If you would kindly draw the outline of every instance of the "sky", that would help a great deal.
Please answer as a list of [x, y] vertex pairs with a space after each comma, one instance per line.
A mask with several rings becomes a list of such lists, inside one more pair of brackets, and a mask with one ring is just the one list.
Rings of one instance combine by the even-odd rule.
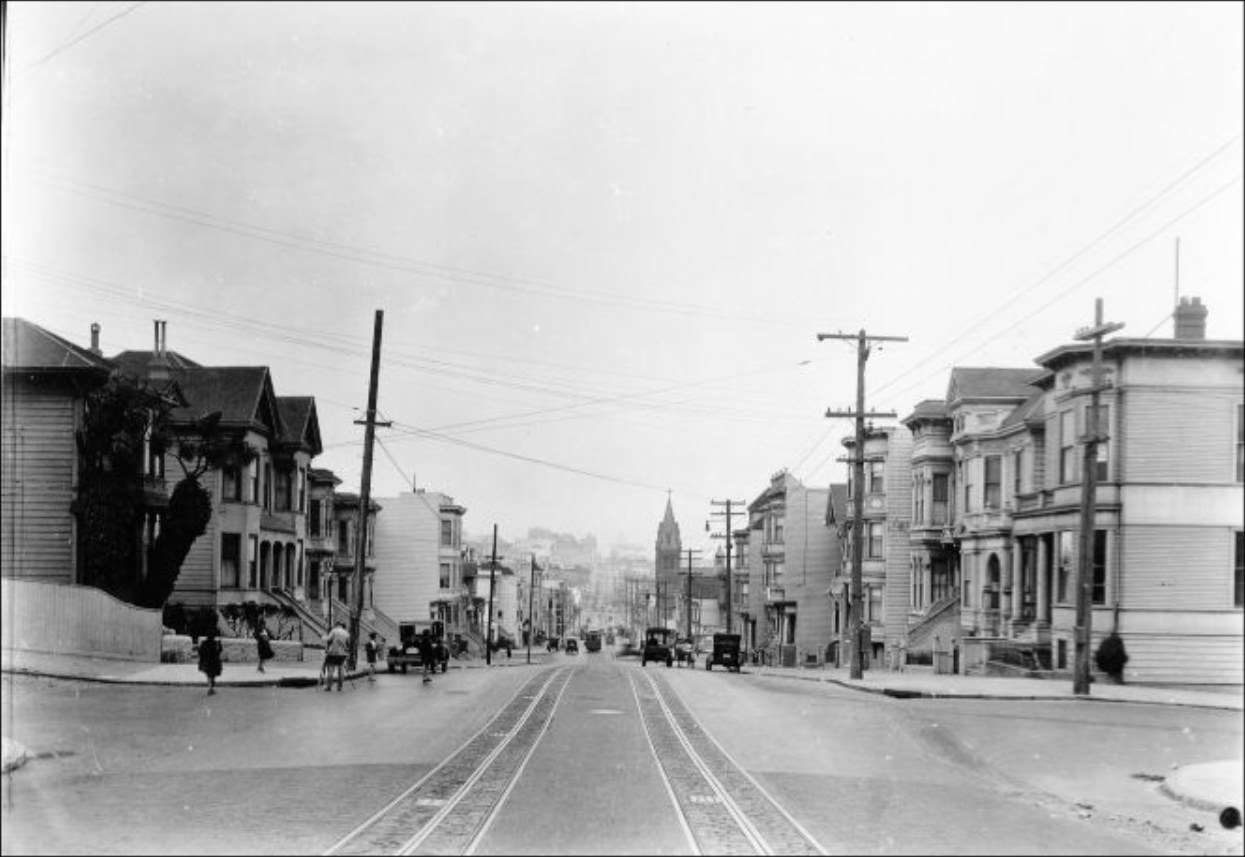
[[152, 347], [154, 318], [167, 320], [167, 347], [206, 365], [268, 365], [277, 395], [315, 396], [324, 450], [314, 461], [360, 491], [373, 332], [382, 315], [372, 496], [382, 500], [415, 487], [447, 494], [466, 507], [465, 530], [515, 540], [536, 526], [612, 544], [652, 545], [669, 499], [687, 547], [716, 548], [704, 527], [722, 531], [719, 501], [752, 501], [783, 468], [812, 488], [845, 481], [851, 420], [825, 414], [856, 407], [856, 344], [818, 333], [901, 337], [873, 344], [865, 374], [866, 410], [907, 416], [921, 399], [944, 397], [952, 366], [1027, 367], [1093, 322], [1096, 298], [1124, 336], [1170, 338], [1177, 296], [1199, 296], [1208, 307], [1207, 338], [1243, 339], [1243, 3], [968, 3], [359, 3], [9, 2], [5, 36], [3, 127], [3, 315], [23, 317], [85, 347], [97, 322], [105, 355]]

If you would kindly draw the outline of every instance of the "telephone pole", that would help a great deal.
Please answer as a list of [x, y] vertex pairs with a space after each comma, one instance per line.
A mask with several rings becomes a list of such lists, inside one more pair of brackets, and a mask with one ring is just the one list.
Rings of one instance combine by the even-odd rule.
[[686, 606], [687, 630], [687, 635], [689, 639], [692, 637], [692, 561], [694, 553], [700, 553], [699, 549], [690, 549], [686, 549], [688, 566], [687, 567]]
[[529, 594], [528, 628], [527, 641], [527, 663], [531, 664], [531, 647], [536, 628], [532, 613], [534, 600], [536, 573], [538, 570], [534, 553], [530, 555], [531, 557], [531, 564]]
[[[364, 421], [365, 429], [364, 455], [358, 513], [356, 519], [356, 530], [354, 576], [356, 604], [350, 618], [348, 664], [350, 671], [356, 668], [360, 622], [364, 601], [365, 564], [367, 534], [367, 524], [370, 501], [370, 487], [375, 429], [377, 425], [376, 412], [379, 367], [383, 320], [383, 310], [376, 310], [369, 386], [368, 405]], [[390, 422], [384, 422], [379, 425], [390, 426]], [[330, 593], [329, 603], [331, 610], [332, 593]]]
[[[732, 633], [732, 616], [733, 612], [731, 559], [733, 543], [732, 520], [732, 500], [722, 501], [710, 500], [712, 506], [725, 506], [725, 512], [712, 511], [710, 516], [725, 516], [725, 534], [711, 534], [711, 538], [724, 537], [726, 544], [726, 587], [725, 591], [727, 604], [725, 629], [728, 634]], [[746, 505], [744, 501], [733, 501], [740, 506]]]
[[851, 643], [850, 679], [859, 679], [863, 677], [862, 649], [863, 639], [861, 622], [863, 609], [862, 557], [864, 474], [864, 418], [895, 418], [895, 413], [866, 412], [864, 388], [865, 366], [870, 350], [869, 341], [891, 341], [906, 342], [908, 337], [870, 336], [862, 329], [856, 334], [817, 334], [817, 340], [838, 339], [857, 341], [857, 399], [855, 411], [839, 411], [827, 410], [826, 417], [854, 417], [856, 421], [853, 475], [853, 493], [854, 507], [852, 537], [852, 570], [849, 597], [849, 635]]
[[493, 605], [497, 559], [497, 524], [495, 523], [493, 529], [492, 556], [490, 564], [490, 586], [488, 604], [488, 614], [485, 645], [486, 653], [486, 665], [491, 665], [493, 614]]
[[1088, 695], [1090, 690], [1090, 659], [1092, 616], [1092, 607], [1097, 477], [1097, 452], [1099, 442], [1108, 438], [1101, 433], [1099, 424], [1100, 392], [1111, 387], [1111, 383], [1102, 380], [1102, 337], [1124, 327], [1124, 323], [1103, 323], [1103, 299], [1095, 298], [1095, 325], [1077, 330], [1074, 338], [1079, 341], [1092, 340], [1094, 344], [1090, 388], [1076, 391], [1076, 395], [1090, 394], [1082, 463], [1082, 489], [1076, 595], [1076, 625], [1073, 691], [1075, 695]]

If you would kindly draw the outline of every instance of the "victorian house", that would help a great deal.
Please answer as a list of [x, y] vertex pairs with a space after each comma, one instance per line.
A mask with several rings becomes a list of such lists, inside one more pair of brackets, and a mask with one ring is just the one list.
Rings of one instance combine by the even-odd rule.
[[803, 662], [822, 662], [831, 639], [832, 621], [826, 595], [840, 562], [838, 539], [826, 528], [825, 519], [830, 490], [809, 488], [785, 470], [772, 475], [769, 486], [748, 506], [750, 534], [747, 541], [749, 584], [749, 621], [758, 623], [749, 630], [767, 662], [792, 666]]

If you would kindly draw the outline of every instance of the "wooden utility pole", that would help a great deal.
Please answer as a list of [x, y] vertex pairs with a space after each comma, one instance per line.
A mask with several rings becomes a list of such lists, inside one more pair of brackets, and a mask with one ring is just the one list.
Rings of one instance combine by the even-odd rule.
[[1090, 388], [1076, 391], [1076, 395], [1090, 394], [1082, 463], [1082, 489], [1076, 595], [1076, 624], [1073, 691], [1075, 695], [1088, 695], [1090, 691], [1090, 656], [1093, 606], [1092, 602], [1097, 480], [1097, 451], [1099, 442], [1108, 438], [1100, 430], [1099, 422], [1100, 392], [1112, 386], [1102, 380], [1102, 336], [1125, 327], [1122, 323], [1103, 323], [1103, 300], [1098, 297], [1095, 301], [1095, 321], [1093, 326], [1078, 330], [1073, 338], [1079, 341], [1092, 340], [1094, 344]]
[[[370, 503], [370, 487], [375, 429], [379, 366], [383, 321], [383, 310], [375, 310], [373, 347], [371, 362], [368, 403], [365, 419], [361, 422], [365, 425], [364, 453], [358, 513], [356, 519], [356, 529], [354, 579], [356, 604], [350, 618], [350, 646], [348, 654], [348, 668], [352, 670], [356, 668], [361, 616], [364, 604], [365, 564], [368, 514]], [[330, 592], [330, 610], [333, 593]], [[391, 423], [380, 423], [386, 427]]]
[[529, 597], [528, 632], [527, 637], [527, 663], [531, 664], [531, 647], [536, 628], [534, 618], [532, 613], [533, 609], [535, 588], [536, 572], [539, 570], [533, 553], [531, 555], [531, 569], [530, 574]]
[[485, 644], [486, 654], [486, 665], [491, 665], [492, 639], [493, 615], [493, 606], [497, 558], [497, 524], [495, 523], [493, 529], [492, 556], [490, 564], [490, 586], [488, 604], [488, 613]]
[[853, 495], [854, 505], [852, 539], [852, 570], [849, 597], [849, 637], [851, 641], [851, 660], [849, 678], [860, 680], [863, 676], [862, 650], [863, 640], [861, 620], [863, 609], [862, 558], [863, 524], [865, 418], [895, 418], [895, 413], [866, 412], [864, 390], [865, 366], [870, 350], [868, 343], [872, 341], [908, 341], [906, 337], [870, 336], [862, 329], [856, 334], [817, 334], [818, 341], [829, 339], [855, 339], [857, 343], [857, 399], [855, 411], [839, 411], [827, 410], [826, 417], [854, 417], [856, 421], [853, 478]]
[[692, 561], [694, 553], [700, 553], [699, 549], [690, 549], [686, 549], [688, 563], [687, 568], [686, 605], [687, 631], [687, 636], [690, 640], [692, 636]]
[[[725, 531], [724, 535], [711, 534], [712, 538], [723, 537], [726, 542], [726, 601], [727, 605], [725, 630], [727, 634], [732, 633], [732, 616], [733, 612], [731, 559], [733, 543], [732, 518], [732, 500], [723, 501], [711, 500], [711, 505], [716, 506], [725, 505], [725, 512], [711, 512], [711, 516], [725, 516]], [[741, 506], [745, 505], [744, 501], [733, 501]]]

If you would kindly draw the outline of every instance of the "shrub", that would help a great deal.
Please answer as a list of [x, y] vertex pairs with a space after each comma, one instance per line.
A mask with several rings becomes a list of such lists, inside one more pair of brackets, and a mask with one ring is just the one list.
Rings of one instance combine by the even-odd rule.
[[1122, 683], [1125, 666], [1129, 659], [1122, 639], [1117, 633], [1113, 632], [1100, 642], [1095, 657], [1095, 661], [1099, 669], [1110, 676], [1118, 683]]

